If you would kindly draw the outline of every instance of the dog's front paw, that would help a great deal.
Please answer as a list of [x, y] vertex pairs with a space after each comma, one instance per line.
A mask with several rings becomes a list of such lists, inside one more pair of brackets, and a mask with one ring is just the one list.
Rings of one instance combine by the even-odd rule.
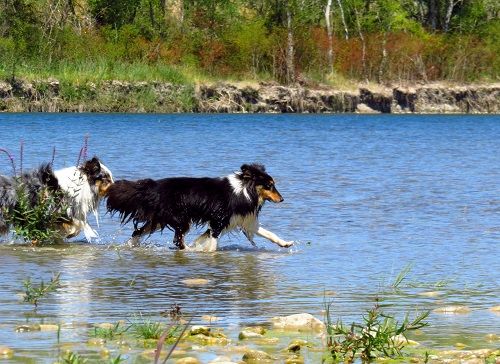
[[292, 241], [282, 241], [279, 243], [280, 247], [288, 248], [292, 246], [293, 246], [294, 242]]

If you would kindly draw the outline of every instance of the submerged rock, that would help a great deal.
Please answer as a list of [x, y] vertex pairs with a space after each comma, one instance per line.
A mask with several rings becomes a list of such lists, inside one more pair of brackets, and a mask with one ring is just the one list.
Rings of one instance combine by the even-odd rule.
[[201, 278], [190, 278], [192, 279], [187, 279], [181, 280], [181, 283], [188, 286], [197, 286], [209, 284], [210, 280]]
[[90, 338], [87, 342], [88, 345], [91, 346], [104, 346], [106, 344], [106, 340], [102, 338]]
[[230, 342], [225, 335], [218, 330], [212, 330], [208, 327], [199, 325], [193, 325], [187, 335], [187, 338], [191, 341], [193, 341], [202, 345], [226, 345]]
[[273, 324], [274, 328], [277, 328], [285, 330], [304, 331], [315, 331], [320, 332], [325, 330], [325, 324], [321, 321], [310, 314], [306, 313], [302, 313], [281, 317], [275, 317], [270, 320]]
[[486, 340], [490, 341], [494, 341], [499, 340], [499, 336], [496, 334], [488, 334], [485, 336]]
[[421, 344], [413, 340], [408, 339], [404, 336], [400, 334], [401, 335], [399, 335], [392, 337], [392, 339], [395, 343], [412, 346], [418, 346]]
[[476, 350], [450, 350], [442, 351], [438, 353], [440, 360], [444, 362], [455, 362], [463, 364], [468, 364], [483, 363], [488, 362], [489, 359], [493, 359], [497, 358], [500, 354], [500, 350], [488, 349], [478, 349]]
[[252, 326], [248, 327], [244, 327], [239, 334], [239, 339], [242, 340], [247, 339], [262, 338], [265, 333], [266, 333], [266, 329], [264, 327], [260, 326]]
[[189, 336], [189, 340], [193, 341], [202, 345], [226, 345], [230, 342], [229, 341], [225, 336], [209, 336], [201, 334], [199, 334], [195, 335]]
[[211, 323], [213, 322], [217, 322], [219, 319], [220, 318], [215, 316], [209, 315], [203, 315], [201, 318], [203, 321]]
[[229, 357], [224, 356], [220, 356], [215, 358], [209, 362], [207, 363], [210, 364], [237, 364], [237, 363], [232, 361]]
[[238, 336], [239, 340], [251, 339], [256, 338], [262, 338], [263, 336], [263, 335], [253, 331], [247, 330], [242, 330], [239, 334]]
[[477, 349], [475, 350], [471, 350], [471, 353], [476, 356], [479, 357], [484, 358], [489, 356], [496, 352], [492, 349]]
[[200, 362], [197, 358], [193, 357], [185, 357], [183, 358], [177, 359], [175, 363], [178, 364], [200, 364]]
[[466, 314], [470, 312], [471, 310], [469, 307], [461, 305], [448, 305], [450, 306], [445, 306], [437, 308], [438, 309], [433, 310], [433, 312], [443, 314]]
[[18, 332], [27, 332], [36, 331], [40, 331], [40, 325], [36, 324], [32, 325], [17, 325], [15, 331]]
[[205, 326], [197, 325], [193, 325], [190, 330], [189, 333], [191, 336], [200, 334], [208, 336], [210, 336], [210, 333], [211, 329]]
[[117, 325], [116, 324], [108, 323], [100, 323], [93, 325], [97, 328], [103, 329], [106, 330], [110, 330], [114, 329]]
[[41, 324], [39, 325], [40, 331], [58, 331], [60, 328], [60, 326], [55, 324]]
[[500, 314], [500, 305], [496, 305], [498, 306], [491, 307], [489, 310], [493, 312], [498, 313]]
[[299, 355], [293, 355], [286, 358], [285, 363], [286, 364], [303, 364], [304, 362], [304, 357], [303, 357]]
[[302, 347], [310, 347], [312, 346], [308, 341], [300, 339], [295, 339], [288, 345], [287, 350], [288, 351], [292, 352], [296, 352], [300, 351]]
[[443, 294], [439, 291], [426, 291], [424, 292], [420, 292], [417, 294], [423, 296], [428, 297], [437, 297]]
[[267, 353], [263, 351], [255, 350], [249, 350], [244, 353], [244, 354], [242, 358], [243, 361], [248, 363], [261, 362], [273, 362], [273, 358]]
[[12, 349], [6, 346], [0, 346], [0, 357], [5, 357], [9, 358], [13, 356], [14, 352]]

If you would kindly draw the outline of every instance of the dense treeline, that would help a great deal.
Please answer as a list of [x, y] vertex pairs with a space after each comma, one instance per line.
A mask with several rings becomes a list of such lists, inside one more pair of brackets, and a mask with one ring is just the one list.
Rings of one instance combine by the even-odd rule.
[[115, 78], [157, 79], [185, 82], [201, 78], [276, 80], [282, 82], [307, 81], [338, 82], [344, 79], [365, 80], [381, 82], [451, 80], [456, 81], [497, 80], [499, 76], [500, 32], [500, 2], [496, 0], [0, 0], [0, 76], [6, 77], [31, 75], [56, 76], [82, 79]]

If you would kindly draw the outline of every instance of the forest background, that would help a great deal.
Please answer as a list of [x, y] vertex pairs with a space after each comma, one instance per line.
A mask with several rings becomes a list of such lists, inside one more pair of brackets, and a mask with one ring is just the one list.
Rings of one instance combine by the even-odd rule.
[[231, 81], [249, 80], [286, 83], [303, 82], [328, 84], [332, 86], [367, 81], [380, 83], [449, 81], [458, 83], [498, 81], [500, 74], [500, 2], [496, 0], [0, 0], [0, 79], [22, 77], [30, 79], [51, 77], [76, 83], [115, 79], [134, 81], [162, 81], [184, 84], [222, 80]]

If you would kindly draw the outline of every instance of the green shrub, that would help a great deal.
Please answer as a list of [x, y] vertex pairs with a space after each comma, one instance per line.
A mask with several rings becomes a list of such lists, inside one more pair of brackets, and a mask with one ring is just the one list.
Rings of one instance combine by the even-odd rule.
[[90, 334], [94, 337], [100, 338], [108, 340], [112, 340], [119, 336], [123, 335], [127, 330], [126, 328], [121, 328], [120, 323], [116, 323], [113, 327], [108, 328], [98, 327], [94, 327], [94, 331]]
[[61, 207], [61, 194], [49, 192], [45, 188], [37, 194], [37, 201], [34, 205], [30, 203], [28, 195], [21, 182], [17, 191], [18, 200], [16, 206], [6, 213], [8, 223], [13, 227], [15, 235], [34, 245], [53, 244], [61, 241], [62, 237], [58, 227], [58, 223], [65, 220], [66, 218], [63, 212], [65, 209]]
[[428, 325], [424, 320], [428, 317], [429, 313], [428, 311], [418, 315], [411, 321], [407, 314], [403, 321], [399, 323], [393, 316], [383, 313], [380, 306], [377, 302], [374, 307], [367, 312], [363, 319], [363, 324], [356, 323], [346, 326], [339, 320], [336, 324], [332, 324], [330, 317], [330, 307], [327, 308], [327, 343], [331, 358], [335, 361], [353, 362], [359, 357], [362, 362], [369, 362], [380, 355], [387, 357], [399, 357], [403, 355], [401, 351], [406, 344], [408, 332], [419, 329]]

